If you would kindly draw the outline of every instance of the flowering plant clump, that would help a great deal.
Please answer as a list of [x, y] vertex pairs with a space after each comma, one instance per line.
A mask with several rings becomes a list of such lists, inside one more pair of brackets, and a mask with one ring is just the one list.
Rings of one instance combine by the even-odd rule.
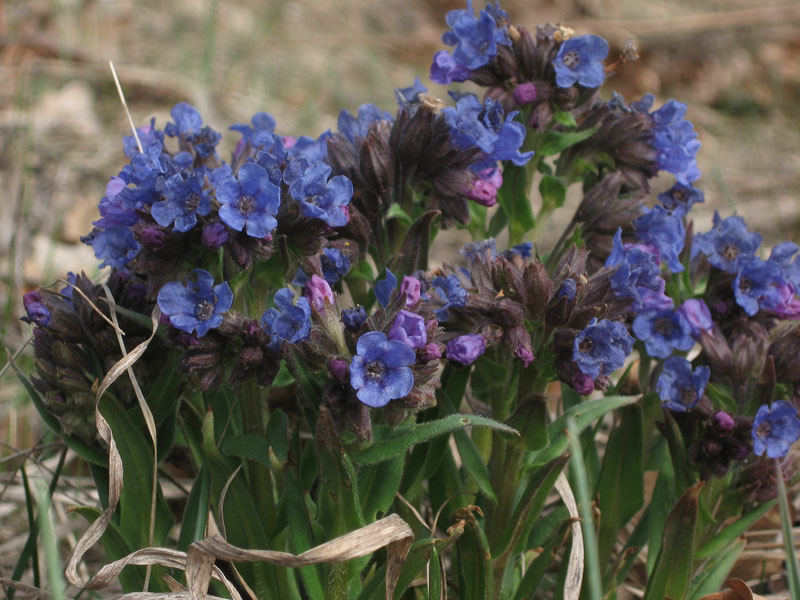
[[[429, 77], [442, 85], [470, 81], [485, 90], [479, 95], [452, 86], [450, 104], [431, 95], [419, 80], [399, 91], [393, 112], [368, 104], [339, 116], [338, 129], [312, 138], [285, 135], [264, 111], [230, 128], [237, 140], [230, 157], [219, 155], [220, 135], [188, 103], [177, 104], [163, 130], [153, 120], [122, 141], [128, 163], [110, 179], [93, 230], [83, 238], [109, 273], [104, 285], [72, 274], [65, 289], [30, 291], [23, 300], [34, 338], [35, 368], [29, 388], [42, 417], [91, 467], [106, 511], [87, 535], [92, 545], [104, 525], [109, 556], [116, 560], [147, 546], [165, 547], [158, 578], [133, 563], [119, 577], [126, 592], [175, 593], [180, 581], [197, 593], [198, 556], [213, 557], [202, 566], [223, 582], [213, 593], [235, 596], [248, 589], [259, 598], [560, 598], [581, 593], [588, 598], [613, 597], [649, 544], [637, 576], [646, 599], [696, 598], [719, 589], [743, 547], [737, 536], [767, 510], [783, 484], [769, 460], [785, 458], [800, 435], [800, 246], [787, 241], [766, 252], [740, 216], [716, 217], [710, 231], [699, 231], [691, 219], [693, 206], [704, 201], [696, 158], [701, 142], [683, 103], [646, 96], [633, 103], [602, 89], [611, 70], [623, 68], [630, 54], [614, 59], [604, 38], [547, 25], [530, 30], [514, 23], [497, 1], [476, 12], [471, 3], [448, 14], [443, 49], [434, 56]], [[572, 185], [582, 199], [555, 245], [534, 244], [536, 233], [563, 204]], [[459, 228], [473, 240], [432, 269], [430, 249], [443, 228]], [[161, 492], [162, 475], [186, 480], [187, 495], [168, 507]], [[87, 544], [79, 544], [66, 572], [71, 584], [83, 585], [76, 569]], [[645, 494], [645, 469], [659, 472], [652, 494]], [[546, 501], [556, 488], [565, 502]], [[602, 452], [593, 435], [603, 429]]]

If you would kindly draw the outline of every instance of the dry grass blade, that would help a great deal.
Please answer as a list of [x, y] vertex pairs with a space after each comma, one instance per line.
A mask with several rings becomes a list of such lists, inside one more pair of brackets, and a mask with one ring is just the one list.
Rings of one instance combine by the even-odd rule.
[[104, 314], [91, 300], [80, 288], [66, 280], [57, 280], [61, 283], [64, 283], [72, 288], [73, 292], [77, 292], [92, 308], [99, 316], [103, 319], [119, 334], [124, 335], [124, 334], [117, 324]]
[[584, 561], [584, 550], [583, 537], [580, 522], [580, 517], [574, 495], [566, 477], [561, 473], [557, 478], [555, 486], [566, 506], [570, 515], [574, 520], [572, 524], [572, 550], [570, 555], [567, 573], [564, 585], [564, 599], [569, 600], [577, 600], [580, 595], [583, 577]]
[[[13, 580], [2, 577], [0, 577], [0, 585], [6, 588], [11, 588], [20, 593], [26, 598], [33, 599], [41, 599], [43, 600], [52, 598], [53, 596], [47, 592], [38, 588]], [[62, 600], [71, 600], [71, 599], [61, 595]]]

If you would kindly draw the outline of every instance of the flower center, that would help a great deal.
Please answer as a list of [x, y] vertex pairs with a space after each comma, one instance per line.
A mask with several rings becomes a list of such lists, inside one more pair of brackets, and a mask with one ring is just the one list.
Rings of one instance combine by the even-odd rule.
[[584, 354], [590, 351], [594, 344], [593, 340], [590, 338], [586, 338], [581, 341], [578, 347], [579, 351]]
[[244, 215], [248, 215], [253, 212], [256, 204], [255, 199], [251, 196], [242, 196], [237, 200], [236, 207], [239, 212]]
[[721, 253], [724, 258], [729, 261], [733, 261], [738, 257], [739, 251], [738, 247], [732, 244], [727, 244], [723, 249]]
[[740, 277], [739, 286], [740, 291], [747, 293], [752, 287], [752, 282], [745, 276]]
[[679, 393], [679, 402], [685, 406], [690, 406], [695, 402], [696, 398], [696, 392], [694, 388], [686, 386], [682, 388]]
[[211, 299], [204, 299], [196, 304], [195, 311], [195, 316], [199, 319], [203, 321], [207, 320], [213, 315], [214, 311], [214, 304]]
[[366, 366], [366, 376], [373, 380], [379, 380], [383, 377], [385, 370], [385, 364], [380, 360], [375, 360], [370, 362]]
[[673, 328], [673, 324], [670, 318], [664, 317], [655, 321], [653, 328], [656, 333], [664, 337], [668, 337], [672, 334]]
[[770, 422], [764, 421], [757, 427], [756, 431], [756, 435], [760, 438], [765, 438], [769, 436], [771, 432], [771, 427]]
[[574, 70], [579, 66], [580, 62], [580, 55], [577, 51], [573, 50], [564, 53], [562, 60], [563, 64], [567, 67]]
[[194, 193], [190, 193], [185, 202], [185, 208], [187, 212], [191, 213], [195, 212], [200, 202], [200, 197], [198, 194], [193, 192]]

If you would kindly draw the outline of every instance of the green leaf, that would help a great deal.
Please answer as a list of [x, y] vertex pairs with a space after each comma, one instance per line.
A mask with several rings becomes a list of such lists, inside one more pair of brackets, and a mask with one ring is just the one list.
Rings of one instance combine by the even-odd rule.
[[428, 600], [440, 600], [441, 596], [443, 583], [442, 578], [442, 567], [439, 554], [437, 550], [434, 547], [431, 552], [431, 556], [428, 565]]
[[567, 148], [572, 146], [590, 137], [597, 131], [597, 126], [586, 130], [571, 132], [564, 132], [552, 131], [548, 133], [537, 151], [540, 156], [550, 156], [558, 154]]
[[177, 547], [178, 550], [186, 551], [191, 543], [204, 538], [210, 501], [211, 478], [207, 468], [201, 467], [190, 492], [184, 509]]
[[363, 512], [366, 519], [372, 523], [378, 513], [386, 513], [394, 500], [395, 496], [399, 489], [403, 475], [404, 465], [404, 457], [399, 456], [391, 460], [373, 465], [365, 465], [358, 472], [359, 492], [362, 499]]
[[565, 538], [571, 531], [572, 520], [569, 519], [562, 522], [559, 528], [549, 539], [536, 558], [526, 567], [525, 574], [516, 591], [514, 596], [514, 600], [527, 600], [531, 598], [535, 598], [537, 590], [542, 580], [553, 562], [556, 558], [559, 547], [564, 543]]
[[412, 225], [413, 221], [412, 217], [402, 209], [400, 205], [396, 203], [392, 203], [389, 208], [386, 215], [386, 220], [396, 219], [400, 221], [405, 225], [409, 227]]
[[507, 216], [509, 221], [509, 247], [522, 242], [525, 234], [533, 229], [536, 223], [528, 194], [528, 182], [525, 168], [509, 164], [505, 168], [503, 173], [504, 183], [498, 192], [497, 199]]
[[639, 396], [608, 396], [600, 399], [585, 402], [570, 408], [557, 418], [548, 428], [551, 442], [549, 446], [535, 455], [531, 466], [541, 465], [562, 454], [568, 446], [568, 438], [566, 434], [566, 419], [571, 416], [575, 421], [575, 425], [578, 431], [582, 431], [594, 421], [609, 412], [634, 403], [638, 401]]
[[653, 571], [648, 581], [643, 600], [662, 600], [667, 597], [679, 600], [684, 598], [688, 589], [692, 573], [692, 562], [695, 528], [698, 512], [698, 498], [703, 481], [688, 489], [678, 501], [666, 520], [662, 542]]
[[267, 425], [266, 436], [270, 447], [275, 456], [281, 463], [285, 463], [288, 459], [288, 417], [284, 411], [277, 409], [272, 411]]
[[563, 111], [556, 111], [553, 116], [553, 119], [558, 123], [568, 127], [577, 127], [577, 123], [574, 117], [571, 113]]
[[548, 175], [544, 175], [540, 182], [539, 189], [542, 199], [541, 214], [546, 214], [558, 208], [562, 207], [566, 199], [567, 187], [561, 178]]
[[514, 435], [519, 435], [515, 430], [501, 423], [489, 418], [466, 414], [455, 414], [436, 420], [416, 425], [409, 431], [394, 438], [376, 442], [360, 451], [351, 454], [353, 460], [362, 464], [374, 464], [388, 460], [403, 453], [414, 445], [463, 428], [468, 426], [485, 427], [505, 432]]
[[[658, 471], [658, 475], [649, 506], [648, 525], [649, 532], [648, 541], [648, 547], [654, 549], [660, 547], [667, 517], [671, 508], [675, 505], [676, 500], [675, 481], [675, 475], [671, 456], [665, 451]], [[646, 568], [648, 574], [652, 573], [658, 554], [654, 551], [648, 553]]]
[[[290, 548], [296, 555], [313, 547], [313, 536], [305, 495], [299, 475], [293, 468], [286, 471], [287, 514], [288, 534]], [[314, 565], [298, 568], [306, 591], [311, 600], [324, 600], [325, 596], [318, 567]]]
[[690, 600], [698, 600], [707, 595], [718, 591], [728, 577], [746, 544], [744, 539], [731, 544], [723, 549], [708, 562], [703, 567], [698, 576], [693, 580], [687, 596]]
[[695, 552], [695, 559], [703, 559], [716, 555], [733, 542], [740, 536], [749, 529], [751, 525], [757, 521], [773, 507], [777, 501], [773, 500], [759, 506], [731, 523]]
[[643, 471], [644, 437], [641, 405], [631, 405], [620, 410], [620, 421], [611, 433], [605, 452], [597, 490], [601, 517], [598, 532], [598, 551], [600, 556], [607, 557], [611, 555], [621, 530], [641, 507], [644, 502], [644, 480]]
[[463, 535], [459, 539], [456, 545], [456, 550], [460, 589], [459, 598], [467, 600], [488, 600], [495, 591], [494, 584], [492, 562], [492, 557], [486, 536], [475, 515], [476, 507], [471, 507], [458, 510], [453, 514], [453, 519], [463, 520], [466, 525]]
[[502, 206], [498, 205], [496, 210], [489, 223], [486, 237], [496, 237], [505, 228], [508, 223], [508, 216]]
[[[441, 538], [428, 538], [415, 541], [410, 549], [400, 574], [394, 596], [395, 600], [399, 599], [430, 559], [433, 550], [436, 549], [438, 553], [442, 553], [464, 534], [465, 524], [464, 520], [454, 523], [447, 531], [447, 537]], [[380, 575], [380, 571], [376, 576]]]
[[346, 278], [352, 278], [363, 279], [372, 282], [374, 279], [374, 273], [371, 265], [369, 261], [365, 259], [362, 261], [348, 272]]
[[246, 434], [228, 437], [224, 441], [222, 447], [222, 453], [227, 456], [235, 456], [245, 458], [256, 461], [266, 466], [270, 466], [269, 455], [269, 446], [267, 441], [262, 436], [254, 434]]
[[157, 427], [161, 426], [170, 416], [174, 416], [177, 409], [179, 397], [179, 388], [185, 377], [179, 368], [180, 352], [172, 351], [167, 354], [166, 362], [161, 366], [162, 370], [160, 375], [156, 379], [146, 400], [152, 414]]

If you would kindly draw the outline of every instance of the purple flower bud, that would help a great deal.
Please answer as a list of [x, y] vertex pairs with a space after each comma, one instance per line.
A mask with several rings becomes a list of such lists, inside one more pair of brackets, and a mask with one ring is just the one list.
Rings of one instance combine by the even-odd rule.
[[513, 92], [513, 98], [520, 106], [534, 102], [537, 98], [537, 93], [535, 85], [530, 82], [525, 82], [516, 87]]
[[166, 245], [166, 241], [169, 235], [167, 231], [160, 227], [153, 226], [147, 227], [142, 230], [140, 241], [142, 245], [151, 250], [162, 250]]
[[521, 344], [516, 347], [515, 356], [523, 362], [523, 366], [526, 367], [534, 360], [534, 356], [533, 351], [529, 348]]
[[400, 294], [406, 293], [406, 306], [410, 306], [419, 301], [421, 292], [421, 283], [415, 276], [404, 276], [400, 288]]
[[491, 182], [481, 179], [475, 179], [468, 189], [464, 190], [465, 195], [479, 204], [488, 207], [494, 206], [497, 202], [497, 189]]
[[346, 329], [353, 331], [357, 331], [364, 322], [366, 321], [367, 317], [364, 307], [360, 305], [352, 309], [344, 309], [341, 314], [341, 319]]
[[422, 348], [427, 342], [427, 336], [424, 319], [419, 315], [409, 311], [401, 310], [398, 314], [390, 330], [388, 339], [399, 341], [414, 349]]
[[332, 307], [334, 303], [333, 293], [327, 281], [314, 273], [311, 277], [305, 288], [305, 294], [311, 304], [318, 312], [322, 313], [325, 308], [325, 299]]
[[42, 302], [42, 298], [38, 291], [32, 291], [23, 295], [23, 304], [28, 316], [20, 317], [23, 321], [34, 324], [40, 327], [46, 327], [50, 319], [51, 315], [49, 310]]
[[441, 346], [435, 342], [431, 342], [424, 346], [419, 352], [418, 357], [421, 362], [429, 362], [441, 358], [442, 354]]
[[458, 337], [452, 340], [447, 344], [446, 353], [447, 358], [465, 365], [470, 365], [480, 356], [485, 352], [486, 346], [484, 338], [480, 335], [476, 334], [467, 334]]
[[570, 384], [580, 395], [589, 395], [594, 389], [595, 382], [593, 378], [577, 370], [573, 379]]
[[699, 338], [702, 331], [710, 331], [713, 324], [710, 312], [708, 307], [702, 299], [688, 299], [676, 311], [684, 317], [691, 327], [691, 334], [695, 339]]
[[331, 358], [327, 364], [328, 370], [335, 379], [343, 381], [346, 380], [349, 366], [347, 362], [340, 358]]
[[713, 419], [716, 426], [720, 429], [724, 431], [732, 431], [735, 425], [735, 422], [732, 416], [728, 413], [724, 411], [718, 411], [713, 415]]
[[204, 228], [201, 237], [202, 244], [207, 247], [214, 250], [218, 249], [224, 245], [228, 241], [229, 237], [228, 231], [224, 224], [217, 222], [208, 225]]

